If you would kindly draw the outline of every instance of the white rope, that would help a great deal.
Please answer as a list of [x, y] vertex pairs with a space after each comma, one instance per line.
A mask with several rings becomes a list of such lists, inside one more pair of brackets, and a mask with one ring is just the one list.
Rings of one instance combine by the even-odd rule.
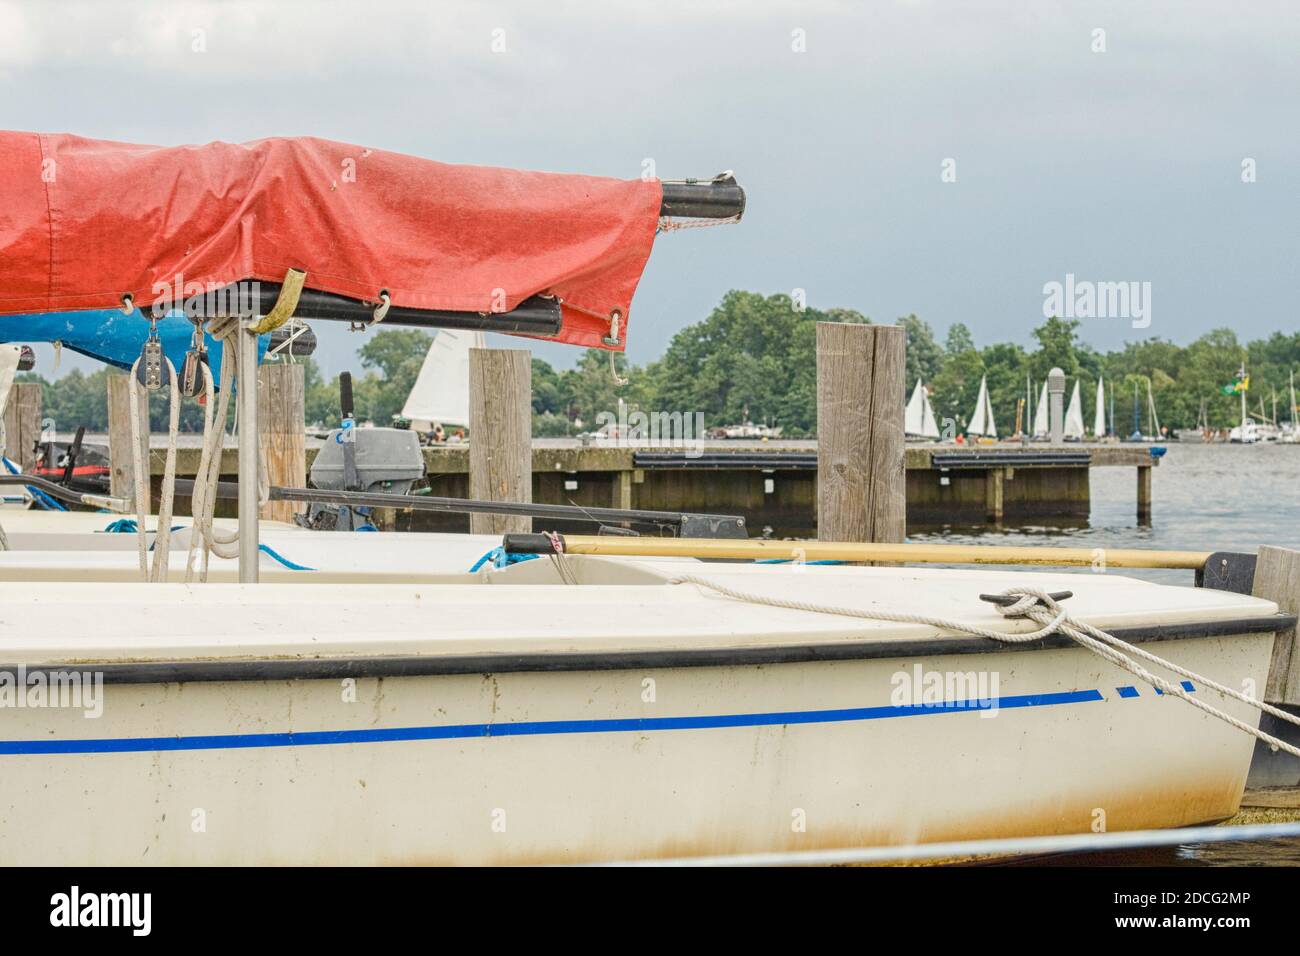
[[201, 363], [203, 383], [204, 411], [204, 429], [200, 461], [196, 473], [191, 499], [192, 528], [187, 553], [185, 583], [193, 582], [196, 549], [201, 542], [204, 546], [201, 579], [206, 582], [208, 561], [210, 550], [212, 514], [208, 502], [215, 499], [211, 492], [214, 486], [210, 477], [215, 435], [218, 460], [224, 437], [224, 420], [221, 428], [214, 429], [214, 389], [211, 371], [206, 363]]
[[160, 505], [151, 563], [148, 558], [147, 521], [150, 511], [150, 467], [148, 446], [142, 444], [141, 423], [148, 424], [148, 394], [137, 378], [140, 359], [136, 359], [130, 371], [130, 383], [132, 404], [130, 417], [135, 494], [137, 509], [137, 540], [139, 563], [143, 579], [147, 581], [165, 581], [169, 564], [171, 525], [175, 487], [177, 440], [181, 399], [176, 371], [170, 360], [164, 356], [170, 383], [169, 399], [170, 405], [168, 437], [164, 472], [160, 493]]
[[[191, 535], [185, 581], [193, 581], [195, 546], [201, 544], [202, 560], [198, 580], [207, 582], [210, 553], [227, 560], [238, 558], [238, 532], [219, 529], [214, 526], [214, 516], [230, 400], [239, 367], [237, 335], [243, 334], [237, 318], [213, 320], [210, 333], [221, 345], [221, 379], [219, 404], [213, 409], [213, 384], [210, 370], [204, 367], [206, 402], [204, 441], [192, 499], [194, 530]], [[269, 499], [269, 479], [264, 459], [259, 455], [259, 503], [264, 505]], [[241, 434], [241, 440], [258, 441], [258, 435], [248, 436]]]
[[1048, 593], [1037, 589], [1017, 587], [1002, 592], [1002, 596], [1016, 599], [1012, 604], [996, 606], [999, 613], [1009, 618], [1029, 618], [1042, 626], [1033, 632], [1008, 633], [964, 622], [927, 615], [852, 608], [777, 598], [740, 591], [696, 575], [682, 575], [672, 578], [671, 584], [691, 583], [732, 599], [759, 605], [889, 622], [926, 625], [945, 630], [985, 637], [999, 642], [1017, 644], [1040, 640], [1054, 633], [1064, 634], [1089, 650], [1168, 695], [1180, 698], [1200, 710], [1268, 744], [1273, 751], [1281, 750], [1300, 758], [1300, 748], [1274, 737], [1191, 695], [1180, 686], [1151, 673], [1126, 655], [1132, 655], [1299, 727], [1300, 719], [1289, 713], [1166, 660], [1070, 616]]
[[663, 216], [658, 219], [658, 229], [662, 232], [680, 231], [688, 229], [705, 228], [736, 223], [740, 221], [740, 214], [727, 217], [704, 218], [698, 219], [680, 219]]

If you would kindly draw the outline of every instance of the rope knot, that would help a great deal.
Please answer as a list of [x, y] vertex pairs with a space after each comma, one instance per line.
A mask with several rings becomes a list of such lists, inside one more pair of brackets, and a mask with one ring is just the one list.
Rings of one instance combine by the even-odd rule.
[[1002, 592], [1001, 596], [1014, 599], [1006, 603], [996, 603], [997, 612], [1008, 618], [1030, 617], [1032, 610], [1040, 607], [1054, 615], [1060, 611], [1060, 605], [1049, 593], [1036, 589], [1017, 587]]

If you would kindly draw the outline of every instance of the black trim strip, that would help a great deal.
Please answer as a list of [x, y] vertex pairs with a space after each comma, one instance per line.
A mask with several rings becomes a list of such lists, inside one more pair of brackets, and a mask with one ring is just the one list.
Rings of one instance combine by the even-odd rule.
[[[1077, 646], [1069, 637], [1055, 635], [1031, 644], [1008, 644], [977, 637], [954, 637], [891, 641], [874, 640], [826, 644], [804, 644], [738, 648], [715, 648], [574, 653], [490, 654], [442, 656], [299, 659], [249, 659], [95, 664], [87, 662], [61, 664], [23, 665], [27, 674], [54, 671], [102, 672], [105, 684], [319, 680], [483, 674], [657, 669], [679, 667], [740, 666], [924, 657], [1046, 650]], [[1280, 614], [1270, 617], [1111, 630], [1112, 635], [1133, 644], [1187, 639], [1264, 634], [1289, 629], [1298, 623], [1295, 615]], [[19, 665], [3, 665], [0, 671], [16, 672]]]

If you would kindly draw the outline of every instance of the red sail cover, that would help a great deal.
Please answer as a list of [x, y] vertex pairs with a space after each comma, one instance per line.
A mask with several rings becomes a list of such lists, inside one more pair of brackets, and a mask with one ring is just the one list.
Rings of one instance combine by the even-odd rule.
[[145, 309], [181, 280], [207, 290], [247, 278], [280, 282], [289, 267], [305, 268], [309, 287], [370, 302], [386, 289], [394, 306], [478, 312], [508, 311], [533, 294], [552, 294], [563, 300], [562, 342], [602, 348], [613, 311], [620, 313], [620, 337], [656, 231], [662, 194], [659, 181], [623, 180], [448, 164], [314, 138], [275, 138], [247, 143], [173, 147], [143, 146], [65, 136], [0, 131], [0, 314], [70, 311], [116, 307], [127, 292]]

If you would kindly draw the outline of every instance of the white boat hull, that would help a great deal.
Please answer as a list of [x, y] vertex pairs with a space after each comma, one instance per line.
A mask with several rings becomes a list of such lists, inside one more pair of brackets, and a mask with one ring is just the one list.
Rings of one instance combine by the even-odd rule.
[[[1145, 685], [1127, 693], [1135, 680], [1085, 651], [1073, 648], [810, 663], [452, 674], [343, 681], [339, 679], [108, 684], [102, 718], [91, 720], [72, 710], [13, 710], [6, 713], [0, 750], [3, 860], [11, 864], [492, 864], [615, 860], [1177, 826], [1226, 818], [1239, 806], [1254, 740]], [[1161, 642], [1158, 652], [1227, 684], [1264, 683], [1273, 636], [1261, 634]], [[908, 708], [891, 703], [899, 672], [932, 671], [998, 674], [997, 709]], [[1253, 712], [1213, 696], [1214, 703], [1250, 722]]]

